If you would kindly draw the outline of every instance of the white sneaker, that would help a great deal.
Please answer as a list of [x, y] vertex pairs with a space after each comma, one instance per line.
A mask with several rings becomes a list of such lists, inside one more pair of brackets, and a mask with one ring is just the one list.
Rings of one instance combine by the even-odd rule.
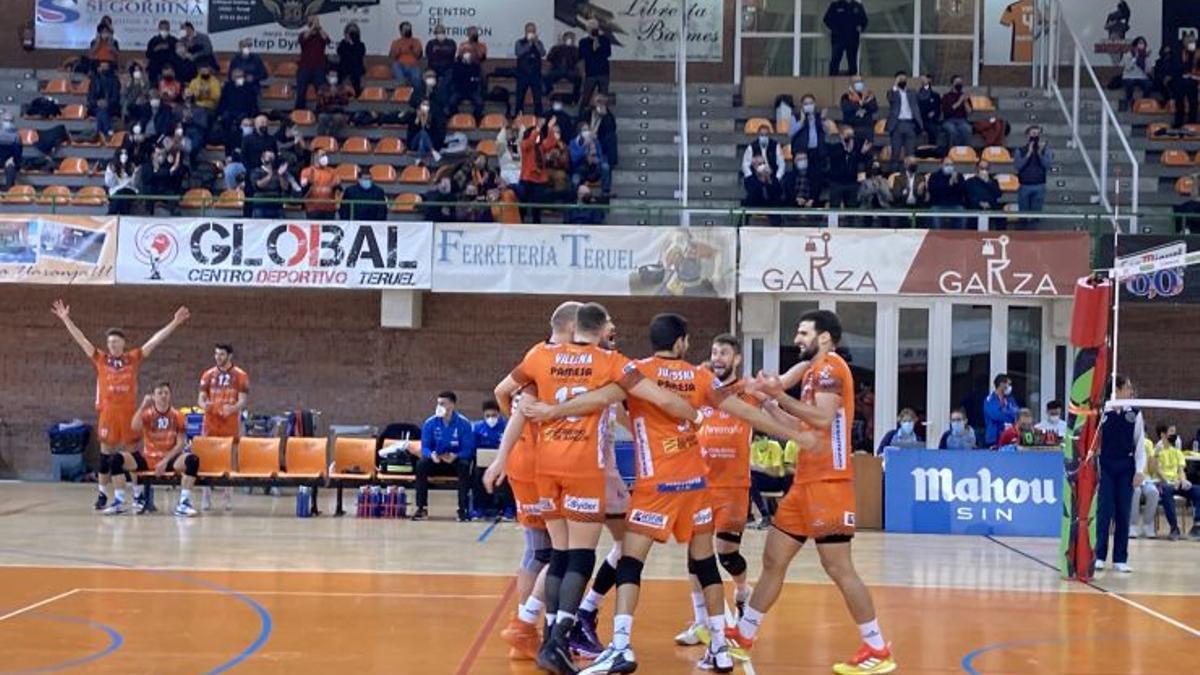
[[702, 670], [724, 673], [732, 672], [733, 668], [733, 659], [727, 646], [723, 646], [714, 652], [710, 646], [706, 652], [704, 657], [698, 662], [697, 667]]
[[1121, 573], [1128, 574], [1133, 572], [1132, 567], [1126, 563], [1115, 563], [1113, 568], [1117, 571]]
[[1100, 571], [1105, 569], [1106, 565], [1105, 561], [1101, 560], [1097, 560], [1095, 563], [1095, 570]]
[[194, 517], [199, 514], [196, 509], [192, 507], [189, 500], [181, 500], [177, 506], [174, 512], [176, 516], [187, 517]]
[[1129, 532], [1129, 539], [1136, 539], [1140, 538], [1140, 531], [1137, 525], [1131, 525]]
[[201, 509], [206, 512], [211, 510], [212, 508], [211, 488], [207, 487], [202, 487], [202, 499], [201, 497], [202, 504]]
[[103, 515], [117, 515], [122, 514], [128, 511], [128, 508], [123, 500], [115, 500], [112, 504], [102, 511]]
[[693, 623], [685, 630], [675, 636], [674, 640], [677, 645], [686, 646], [709, 645], [711, 638], [707, 626], [697, 623]]
[[435, 163], [440, 163], [442, 159], [442, 154], [436, 150], [432, 150], [431, 155]]
[[613, 673], [633, 673], [637, 668], [636, 658], [632, 649], [616, 649], [610, 645], [594, 662], [587, 667], [579, 671], [578, 675], [597, 675]]
[[228, 512], [233, 510], [233, 498], [232, 489], [228, 487], [224, 489], [223, 496], [223, 509]]

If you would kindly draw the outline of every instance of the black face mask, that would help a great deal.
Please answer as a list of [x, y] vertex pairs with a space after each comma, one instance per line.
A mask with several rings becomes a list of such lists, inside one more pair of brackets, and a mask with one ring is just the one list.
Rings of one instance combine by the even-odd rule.
[[964, 85], [961, 83], [955, 83], [954, 88], [956, 92], [960, 92], [964, 89]]
[[897, 83], [897, 87], [902, 90], [905, 90], [907, 87], [907, 81], [901, 81]]

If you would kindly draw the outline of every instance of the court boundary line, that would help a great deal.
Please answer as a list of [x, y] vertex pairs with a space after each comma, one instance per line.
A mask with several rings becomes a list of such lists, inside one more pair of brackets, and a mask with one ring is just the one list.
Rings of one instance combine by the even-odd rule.
[[23, 607], [0, 616], [0, 621], [4, 621], [21, 615], [60, 600], [71, 596], [81, 591], [80, 587], [72, 589]]
[[[741, 665], [745, 675], [757, 675], [748, 650], [746, 650], [746, 661], [734, 660]], [[727, 626], [736, 626], [736, 620], [733, 615], [728, 604], [727, 599], [723, 599], [724, 613]]]
[[487, 619], [483, 624], [468, 650], [464, 656], [455, 672], [456, 675], [468, 675], [484, 646], [492, 635], [505, 606], [510, 600], [516, 590], [517, 580], [513, 577]]
[[[489, 600], [504, 597], [499, 594], [412, 593], [320, 591], [254, 590], [232, 588], [229, 590], [247, 595], [313, 597], [374, 597], [400, 599], [447, 599], [470, 600]], [[133, 588], [129, 587], [82, 587], [74, 590], [82, 592], [99, 593], [149, 594], [225, 595], [223, 591], [212, 589]]]

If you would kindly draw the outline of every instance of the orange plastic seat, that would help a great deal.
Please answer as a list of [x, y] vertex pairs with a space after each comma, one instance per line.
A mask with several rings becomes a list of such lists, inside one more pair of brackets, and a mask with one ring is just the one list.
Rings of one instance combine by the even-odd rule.
[[83, 176], [87, 174], [89, 169], [87, 160], [79, 157], [67, 157], [62, 160], [55, 172], [57, 175], [72, 176]]
[[489, 157], [496, 157], [497, 153], [496, 142], [492, 139], [485, 139], [479, 141], [476, 145], [476, 151], [480, 154]]
[[91, 185], [82, 188], [71, 197], [71, 205], [75, 206], [96, 207], [106, 206], [108, 202], [108, 194], [105, 188], [99, 186]]
[[388, 80], [392, 79], [393, 75], [392, 71], [389, 65], [376, 63], [368, 67], [365, 76], [366, 79], [373, 80]]
[[115, 131], [105, 144], [109, 148], [117, 149], [124, 145], [127, 135], [125, 131]]
[[72, 84], [70, 93], [76, 95], [86, 96], [90, 87], [90, 78], [85, 78]]
[[1183, 176], [1176, 180], [1174, 185], [1176, 193], [1182, 196], [1190, 196], [1195, 184], [1195, 176]]
[[390, 210], [395, 213], [410, 213], [415, 212], [416, 208], [422, 201], [422, 196], [416, 193], [401, 193], [393, 201]]
[[974, 163], [978, 162], [978, 156], [975, 150], [969, 146], [955, 146], [950, 148], [947, 156], [955, 163]]
[[353, 163], [344, 163], [339, 165], [334, 169], [340, 183], [349, 183], [357, 180], [358, 174], [358, 166]]
[[279, 477], [298, 479], [318, 479], [325, 476], [327, 469], [327, 442], [326, 438], [290, 437], [286, 439], [284, 466], [285, 470], [279, 473]]
[[403, 168], [399, 176], [399, 182], [406, 184], [427, 184], [430, 180], [430, 172], [425, 166], [410, 165]]
[[358, 98], [359, 101], [364, 102], [383, 102], [388, 99], [385, 90], [381, 87], [364, 87]]
[[310, 126], [316, 124], [316, 119], [313, 112], [305, 109], [296, 109], [291, 112], [290, 117], [295, 124], [299, 126]]
[[411, 87], [405, 86], [400, 86], [393, 90], [390, 99], [391, 102], [399, 104], [405, 104], [410, 101], [413, 91]]
[[67, 79], [61, 78], [56, 78], [47, 81], [40, 90], [42, 94], [49, 95], [62, 95], [70, 93], [70, 83]]
[[267, 100], [289, 100], [294, 98], [294, 88], [289, 83], [271, 83], [263, 94], [263, 98]]
[[1163, 106], [1156, 100], [1152, 98], [1143, 98], [1134, 101], [1132, 110], [1135, 114], [1150, 115], [1168, 114], [1167, 108]]
[[18, 130], [18, 134], [22, 144], [26, 146], [35, 144], [39, 138], [38, 132], [36, 129], [28, 128], [23, 128]]
[[341, 152], [345, 154], [369, 154], [372, 150], [370, 140], [365, 137], [359, 136], [355, 136], [346, 139], [341, 145]]
[[1002, 192], [1009, 193], [1016, 192], [1020, 186], [1020, 182], [1016, 175], [1005, 173], [995, 175], [995, 178]]
[[760, 117], [753, 117], [746, 121], [743, 128], [745, 134], [750, 135], [757, 135], [761, 127], [765, 125], [768, 129], [768, 133], [774, 133], [774, 127], [769, 119]]
[[527, 128], [532, 128], [538, 124], [538, 120], [534, 115], [526, 113], [519, 116], [515, 119], [514, 126], [518, 129], [522, 127]]
[[397, 178], [396, 170], [393, 166], [386, 164], [375, 164], [370, 167], [370, 174], [373, 181], [379, 184], [388, 184], [396, 182]]
[[280, 458], [280, 439], [272, 437], [243, 437], [238, 441], [237, 456], [237, 470], [230, 475], [234, 477], [243, 478], [273, 478], [281, 471]]
[[322, 149], [329, 153], [337, 152], [338, 148], [337, 140], [331, 136], [316, 136], [310, 143], [310, 150], [314, 152], [319, 149]]
[[61, 185], [52, 185], [44, 188], [36, 197], [35, 201], [39, 204], [60, 207], [69, 205], [71, 201], [71, 191], [69, 187]]
[[881, 119], [876, 122], [874, 129], [874, 133], [877, 135], [883, 135], [887, 133], [886, 128], [887, 119]]
[[233, 471], [233, 451], [234, 439], [229, 437], [206, 437], [202, 436], [192, 439], [192, 451], [200, 460], [199, 476], [223, 478], [229, 476]]
[[14, 185], [8, 191], [4, 193], [3, 202], [9, 204], [32, 204], [36, 195], [36, 188], [30, 185]]
[[240, 189], [224, 190], [213, 204], [214, 207], [224, 209], [233, 209], [235, 210], [242, 209], [244, 205], [244, 192]]
[[230, 73], [230, 69], [231, 59], [228, 57], [222, 57], [218, 59], [218, 74], [226, 75]]
[[1175, 140], [1170, 136], [1163, 133], [1169, 131], [1169, 125], [1164, 123], [1153, 123], [1147, 126], [1147, 138], [1152, 141], [1166, 141]]
[[293, 78], [297, 75], [298, 69], [298, 65], [296, 61], [281, 61], [276, 64], [270, 76], [274, 78]]
[[381, 155], [401, 155], [405, 153], [406, 149], [403, 140], [395, 136], [386, 136], [378, 141], [375, 147], [375, 153]]
[[[188, 209], [203, 209], [212, 206], [213, 202], [213, 195], [207, 188], [193, 188], [188, 190], [183, 196], [180, 203], [181, 208]], [[222, 198], [226, 197], [223, 193]]]
[[780, 150], [783, 158], [785, 162], [791, 162], [793, 158], [792, 150], [790, 144], [781, 144]]
[[996, 106], [990, 97], [982, 95], [971, 95], [969, 99], [973, 112], [993, 112], [996, 110]]
[[474, 117], [468, 113], [455, 113], [450, 119], [446, 128], [451, 131], [470, 131], [475, 129], [476, 125]]
[[490, 131], [497, 131], [504, 127], [505, 121], [505, 116], [500, 113], [488, 113], [483, 117], [478, 126], [479, 130]]
[[991, 163], [1012, 163], [1013, 159], [1008, 149], [1001, 146], [989, 146], [983, 150], [982, 159]]
[[1191, 156], [1187, 151], [1176, 149], [1169, 149], [1164, 151], [1161, 157], [1161, 162], [1164, 166], [1173, 167], [1183, 167], [1192, 165], [1193, 161]]
[[329, 477], [334, 480], [345, 481], [368, 481], [373, 479], [376, 472], [376, 443], [374, 439], [362, 438], [338, 437], [334, 444], [332, 468]]
[[88, 116], [87, 109], [81, 104], [70, 104], [63, 107], [60, 119], [67, 121], [87, 120]]

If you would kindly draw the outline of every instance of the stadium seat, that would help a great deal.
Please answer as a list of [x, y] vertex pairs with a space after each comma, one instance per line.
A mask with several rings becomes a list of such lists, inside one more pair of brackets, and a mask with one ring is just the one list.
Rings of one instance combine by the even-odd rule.
[[880, 148], [878, 153], [877, 160], [882, 163], [889, 163], [892, 159], [892, 154], [890, 145], [885, 145]]
[[36, 188], [30, 185], [13, 185], [3, 196], [3, 202], [7, 204], [32, 204], [36, 195]]
[[273, 478], [280, 472], [280, 439], [276, 437], [243, 437], [238, 441], [237, 456], [237, 470], [230, 475], [236, 478]]
[[28, 146], [36, 143], [39, 137], [37, 129], [27, 128], [21, 128], [18, 132], [22, 145]]
[[790, 124], [791, 120], [787, 118], [777, 120], [776, 124], [775, 131], [780, 134], [788, 134], [790, 128]]
[[70, 93], [70, 83], [67, 79], [61, 78], [56, 78], [47, 81], [40, 90], [43, 95], [64, 95]]
[[410, 213], [415, 212], [416, 208], [422, 201], [421, 195], [414, 193], [401, 193], [393, 201], [390, 210], [395, 213]]
[[84, 78], [72, 84], [70, 93], [74, 95], [86, 96], [90, 87], [90, 78]]
[[228, 57], [220, 57], [218, 60], [218, 74], [224, 75], [228, 75], [230, 73], [230, 69], [231, 59]]
[[374, 478], [376, 471], [376, 441], [372, 438], [337, 437], [334, 444], [332, 468], [328, 477], [333, 480], [344, 481], [368, 481]]
[[335, 169], [339, 182], [344, 183], [349, 183], [357, 180], [358, 174], [358, 166], [354, 163], [343, 163], [338, 165]]
[[971, 163], [973, 164], [978, 162], [978, 156], [975, 150], [969, 146], [955, 146], [950, 148], [947, 156], [955, 163]]
[[35, 198], [36, 203], [43, 205], [50, 205], [56, 207], [61, 207], [69, 205], [71, 201], [71, 191], [69, 187], [61, 185], [52, 185], [44, 188]]
[[515, 119], [514, 124], [515, 128], [531, 128], [538, 124], [538, 120], [533, 114], [522, 114]]
[[1200, 124], [1190, 123], [1189, 124], [1185, 124], [1183, 128], [1186, 133], [1195, 136], [1200, 136]]
[[468, 113], [455, 113], [449, 120], [447, 127], [448, 131], [470, 131], [475, 129], [476, 125], [474, 117]]
[[873, 130], [876, 135], [883, 135], [887, 133], [886, 128], [887, 119], [878, 119]]
[[1013, 159], [1008, 149], [1001, 146], [989, 146], [983, 150], [982, 156], [982, 160], [992, 163], [1012, 163]]
[[57, 175], [72, 176], [84, 176], [88, 174], [89, 168], [87, 160], [79, 157], [67, 157], [62, 160], [55, 172]]
[[837, 123], [830, 119], [825, 119], [823, 123], [824, 129], [827, 135], [839, 135], [840, 129]]
[[387, 96], [385, 90], [381, 87], [364, 87], [358, 98], [359, 102], [383, 102], [387, 100]]
[[485, 131], [498, 131], [504, 126], [505, 120], [505, 116], [500, 113], [487, 113], [482, 119], [478, 126], [479, 129]]
[[385, 136], [377, 142], [374, 152], [381, 155], [400, 155], [404, 154], [406, 149], [403, 140], [395, 136]]
[[400, 174], [399, 179], [399, 183], [410, 184], [427, 184], [430, 180], [430, 172], [426, 167], [417, 165], [410, 165], [405, 167]]
[[304, 480], [317, 479], [323, 478], [327, 470], [327, 438], [290, 437], [286, 439], [284, 470], [278, 474], [282, 478], [287, 478]]
[[318, 136], [313, 138], [310, 144], [310, 151], [315, 151], [319, 149], [322, 149], [329, 153], [337, 152], [338, 148], [337, 140], [331, 136]]
[[771, 122], [767, 118], [757, 117], [753, 117], [746, 121], [743, 128], [745, 134], [750, 135], [757, 135], [759, 129], [765, 125], [768, 129], [770, 133], [774, 133], [774, 128]]
[[1160, 160], [1163, 165], [1169, 167], [1182, 167], [1191, 166], [1193, 162], [1192, 158], [1187, 151], [1176, 149], [1168, 149], [1163, 152]]
[[[186, 191], [181, 200], [180, 204], [181, 208], [188, 209], [203, 209], [212, 206], [213, 202], [213, 195], [207, 188], [193, 188]], [[222, 198], [226, 197], [223, 193]]]
[[89, 119], [86, 107], [80, 104], [70, 104], [62, 107], [62, 112], [59, 119], [66, 121], [76, 121]]
[[1195, 184], [1195, 178], [1192, 176], [1182, 176], [1176, 180], [1174, 186], [1176, 193], [1182, 196], [1190, 196]]
[[240, 189], [224, 190], [213, 204], [214, 208], [241, 210], [244, 205], [244, 192]]
[[1132, 110], [1135, 114], [1150, 115], [1168, 114], [1168, 110], [1156, 100], [1152, 98], [1143, 98], [1135, 101], [1133, 105]]
[[790, 144], [783, 143], [785, 144], [780, 144], [780, 148], [782, 156], [785, 162], [791, 163], [793, 159], [793, 154], [792, 149]]
[[995, 178], [1002, 192], [1009, 193], [1016, 192], [1020, 186], [1020, 182], [1015, 174], [1001, 173], [1003, 174], [996, 174]]
[[199, 476], [210, 478], [226, 478], [233, 472], [233, 449], [234, 439], [227, 437], [207, 437], [201, 436], [193, 439], [192, 444], [192, 452], [200, 459], [200, 467]]
[[285, 78], [295, 78], [298, 71], [298, 63], [293, 60], [284, 60], [276, 63], [271, 73], [271, 77], [276, 79]]
[[90, 185], [82, 188], [73, 195], [71, 199], [71, 205], [75, 206], [92, 207], [97, 207], [106, 206], [108, 202], [108, 194], [105, 188], [94, 185]]
[[392, 93], [390, 99], [391, 103], [406, 104], [410, 101], [412, 94], [412, 88], [407, 86], [403, 86], [395, 88]]
[[296, 109], [291, 112], [290, 117], [293, 122], [299, 126], [310, 126], [316, 124], [316, 118], [313, 112], [305, 109]]
[[356, 136], [345, 139], [341, 146], [341, 152], [345, 154], [368, 154], [372, 151], [370, 140], [361, 136]]
[[995, 112], [996, 106], [990, 97], [982, 95], [971, 95], [969, 99], [973, 112]]
[[487, 157], [496, 157], [497, 155], [496, 142], [492, 139], [482, 139], [476, 145], [476, 152]]
[[294, 88], [289, 83], [274, 83], [269, 85], [263, 94], [263, 98], [267, 100], [289, 100], [294, 98]]
[[389, 64], [381, 64], [377, 63], [368, 67], [364, 78], [370, 80], [389, 80], [393, 79], [393, 74]]
[[108, 147], [114, 149], [119, 149], [124, 143], [127, 135], [125, 131], [115, 131], [105, 144]]
[[1167, 134], [1170, 128], [1168, 124], [1162, 123], [1153, 123], [1148, 125], [1147, 130], [1147, 138], [1152, 141], [1163, 141], [1176, 140]]
[[397, 178], [396, 170], [393, 166], [386, 164], [375, 164], [370, 167], [370, 174], [373, 181], [379, 184], [388, 184], [396, 182]]

